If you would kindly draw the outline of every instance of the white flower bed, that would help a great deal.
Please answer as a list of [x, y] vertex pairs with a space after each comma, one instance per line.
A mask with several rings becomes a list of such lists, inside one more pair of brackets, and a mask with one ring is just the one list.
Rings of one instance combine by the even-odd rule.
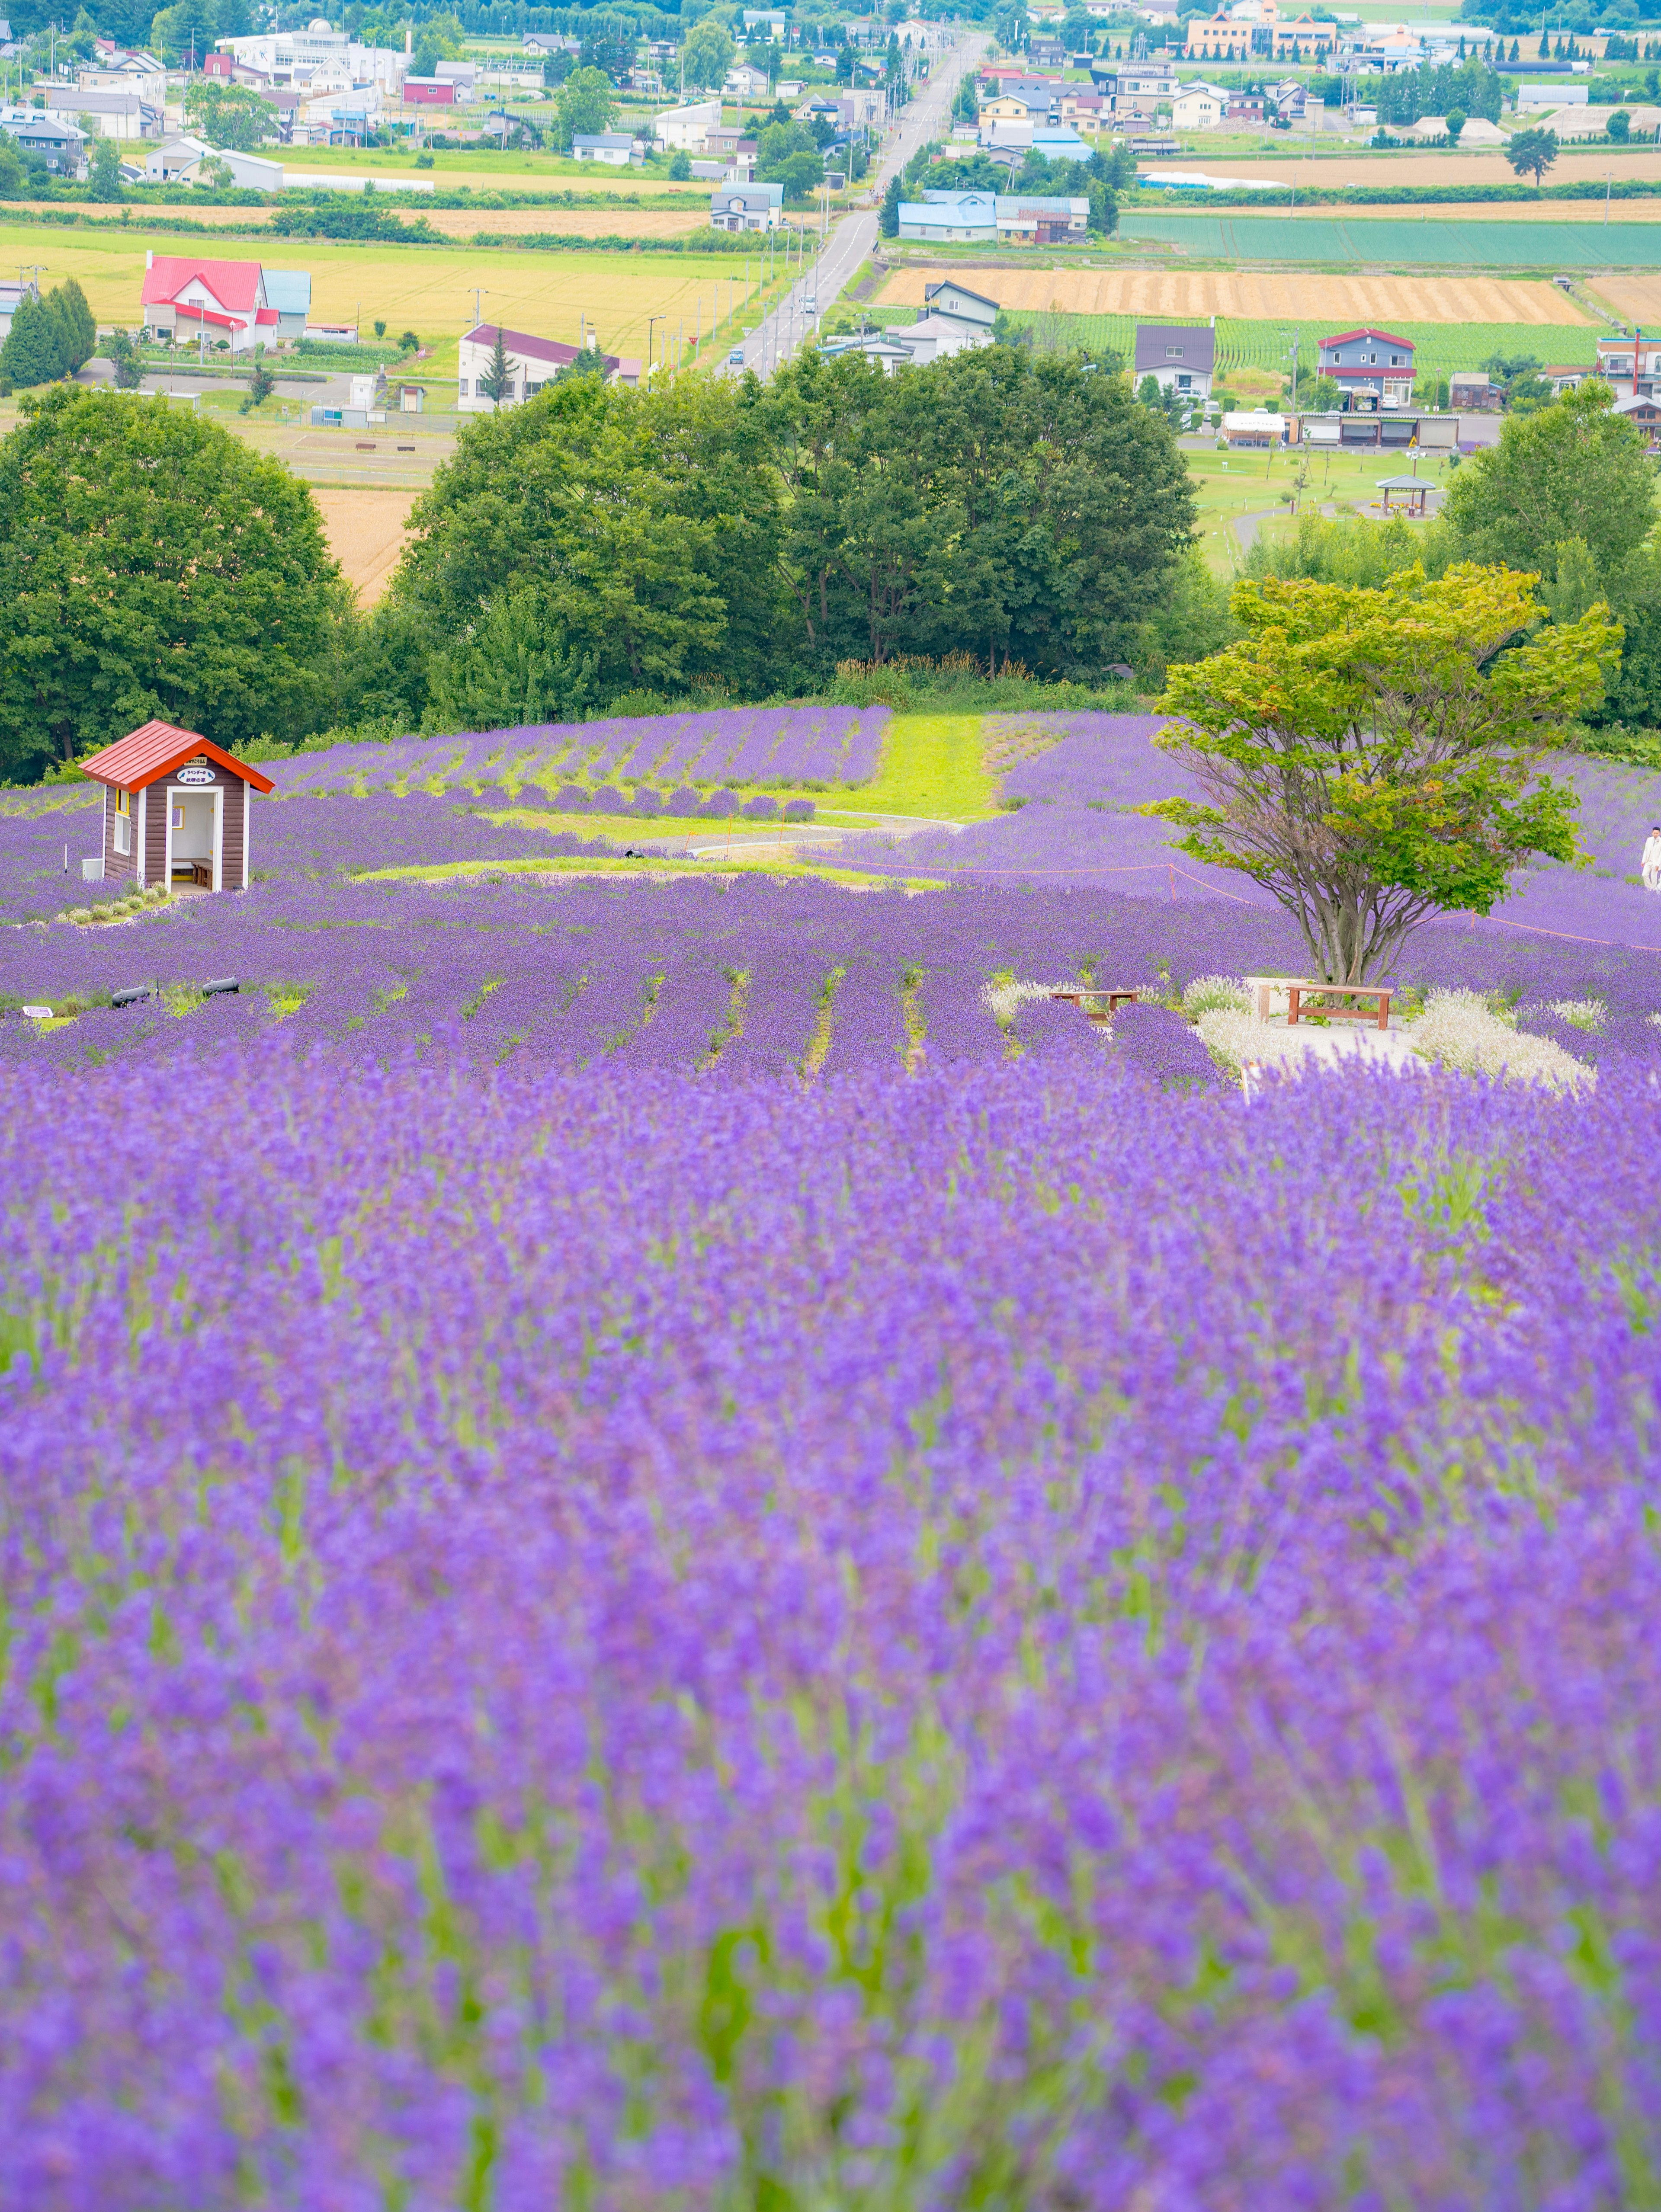
[[1494, 1013], [1481, 994], [1467, 989], [1431, 991], [1423, 1012], [1409, 1031], [1415, 1049], [1446, 1068], [1467, 1073], [1501, 1076], [1515, 1081], [1540, 1084], [1555, 1091], [1572, 1091], [1595, 1080], [1595, 1073], [1552, 1040], [1518, 1031], [1513, 1022]]
[[1226, 1011], [1250, 1015], [1251, 1001], [1247, 988], [1239, 979], [1214, 975], [1196, 976], [1184, 988], [1182, 996], [1183, 1010], [1191, 1021], [1214, 1012]]
[[1561, 1000], [1542, 1003], [1538, 1011], [1554, 1015], [1567, 1024], [1589, 1033], [1595, 1033], [1604, 1028], [1608, 1017], [1608, 1008], [1601, 1000]]
[[1224, 1071], [1242, 1078], [1250, 1068], [1305, 1066], [1307, 1060], [1307, 1036], [1297, 1030], [1258, 1021], [1250, 1011], [1226, 1005], [1214, 1006], [1200, 1014], [1195, 1026], [1201, 1041]]
[[1056, 989], [1080, 988], [1075, 984], [1051, 984], [1007, 980], [987, 982], [982, 988], [981, 996], [983, 1003], [1001, 1027], [1008, 1028], [1022, 1004], [1049, 1000]]

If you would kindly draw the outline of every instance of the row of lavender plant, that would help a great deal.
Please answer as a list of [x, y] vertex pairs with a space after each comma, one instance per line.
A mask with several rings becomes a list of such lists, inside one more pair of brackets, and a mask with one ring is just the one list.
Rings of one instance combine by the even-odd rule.
[[[855, 896], [817, 880], [642, 881], [597, 878], [352, 884], [302, 872], [235, 899], [203, 900], [166, 920], [88, 932], [59, 925], [16, 933], [0, 982], [12, 1000], [85, 1004], [138, 985], [174, 993], [132, 1009], [93, 1008], [67, 1027], [40, 1036], [18, 1018], [0, 1020], [0, 1054], [80, 1067], [92, 1054], [146, 1064], [264, 1036], [281, 1006], [278, 1034], [297, 1052], [320, 1047], [352, 1060], [394, 1060], [409, 1050], [485, 1062], [519, 1055], [557, 1065], [599, 1064], [617, 1055], [680, 1068], [899, 1064], [919, 1045], [928, 1064], [1044, 1054], [1056, 1036], [1080, 1052], [1099, 1042], [1073, 1009], [1023, 1012], [1007, 1036], [983, 1001], [983, 985], [999, 974], [1043, 983], [1083, 976], [1173, 999], [1195, 975], [1298, 969], [1300, 943], [1285, 916], [1202, 899], [1147, 899], [1111, 891], [964, 884], [941, 894]], [[1524, 1026], [1558, 1035], [1562, 1004], [1593, 1006], [1592, 1026], [1561, 1036], [1577, 1057], [1606, 1068], [1661, 1066], [1661, 987], [1652, 956], [1448, 921], [1421, 930], [1402, 956], [1402, 983], [1496, 991], [1518, 1002]], [[1122, 1020], [1113, 1049], [1174, 1080], [1203, 1075], [1207, 1063], [1174, 1014]], [[239, 1000], [197, 1004], [194, 991], [225, 974], [246, 986]]]
[[409, 737], [383, 744], [340, 745], [270, 763], [267, 770], [282, 794], [382, 787], [396, 783], [545, 782], [558, 774], [591, 784], [619, 777], [667, 789], [679, 783], [824, 785], [862, 783], [877, 773], [889, 709], [812, 705], [613, 719], [575, 725], [535, 725], [441, 737]]
[[[1384, 1078], [1196, 1101], [1065, 1063], [703, 1086], [652, 1069], [474, 1078], [455, 1065], [355, 1073], [254, 1048], [203, 1065], [185, 1092], [140, 1069], [0, 1071], [0, 1596], [8, 1628], [0, 1690], [0, 2203], [45, 2212], [742, 2207], [1402, 2207], [1404, 2212], [1628, 2212], [1661, 2190], [1661, 1956], [1654, 1942], [1661, 1776], [1661, 1563], [1654, 1469], [1661, 1110], [1653, 1085], [1612, 1074], [1591, 1101]], [[810, 909], [791, 958], [803, 988], [838, 941]], [[693, 894], [709, 961], [731, 941]]]

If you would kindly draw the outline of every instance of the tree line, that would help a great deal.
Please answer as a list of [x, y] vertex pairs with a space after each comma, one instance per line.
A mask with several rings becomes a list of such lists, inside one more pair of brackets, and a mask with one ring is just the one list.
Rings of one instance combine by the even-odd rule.
[[769, 384], [684, 376], [641, 392], [582, 373], [561, 374], [534, 401], [472, 422], [411, 516], [412, 540], [386, 599], [368, 616], [357, 614], [324, 544], [311, 495], [277, 463], [165, 403], [52, 386], [0, 448], [0, 762], [9, 777], [34, 775], [155, 714], [240, 743], [371, 719], [478, 726], [585, 713], [636, 690], [674, 695], [703, 684], [749, 698], [809, 691], [834, 679], [838, 662], [958, 654], [1048, 678], [1090, 678], [1137, 653], [1149, 629], [1195, 606], [1193, 491], [1169, 423], [1135, 404], [1125, 378], [1080, 359], [998, 345], [890, 379], [864, 356], [806, 354]]

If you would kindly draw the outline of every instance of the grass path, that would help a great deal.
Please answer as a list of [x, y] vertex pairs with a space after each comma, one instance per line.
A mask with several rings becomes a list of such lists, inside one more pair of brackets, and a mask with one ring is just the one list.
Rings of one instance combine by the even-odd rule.
[[983, 715], [971, 714], [894, 715], [888, 726], [879, 773], [872, 781], [833, 796], [818, 794], [818, 812], [829, 821], [855, 814], [880, 812], [956, 820], [981, 820], [997, 813], [997, 781], [985, 763], [983, 740]]

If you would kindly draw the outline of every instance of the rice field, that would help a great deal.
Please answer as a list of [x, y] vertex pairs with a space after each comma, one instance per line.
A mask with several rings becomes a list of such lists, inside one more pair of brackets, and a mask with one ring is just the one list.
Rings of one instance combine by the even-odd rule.
[[[1367, 322], [1591, 327], [1584, 309], [1549, 282], [1474, 277], [1429, 279], [1232, 271], [1153, 271], [1033, 268], [952, 271], [1009, 310], [1042, 311], [1056, 303], [1069, 314], [1194, 321], [1208, 318], [1281, 322], [1317, 317], [1328, 329]], [[879, 295], [883, 305], [922, 306], [925, 285], [948, 272], [919, 264], [893, 272]]]
[[1174, 215], [1125, 214], [1120, 231], [1126, 242], [1172, 245], [1196, 257], [1234, 261], [1293, 261], [1323, 264], [1393, 263], [1454, 268], [1609, 267], [1614, 261], [1642, 267], [1661, 267], [1661, 227], [1636, 223], [1603, 225], [1601, 219], [1537, 226], [1515, 222], [1451, 222], [1439, 219], [1434, 211], [1352, 223], [1348, 220], [1222, 213]]

